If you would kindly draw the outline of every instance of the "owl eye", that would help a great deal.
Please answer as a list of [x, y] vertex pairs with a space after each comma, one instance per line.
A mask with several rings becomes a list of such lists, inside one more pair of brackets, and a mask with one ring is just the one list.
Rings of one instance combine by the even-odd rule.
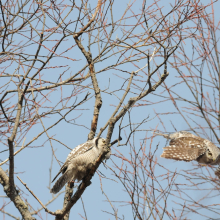
[[208, 156], [212, 156], [212, 153], [210, 152], [208, 152]]
[[106, 143], [104, 139], [102, 139], [102, 142], [105, 144]]

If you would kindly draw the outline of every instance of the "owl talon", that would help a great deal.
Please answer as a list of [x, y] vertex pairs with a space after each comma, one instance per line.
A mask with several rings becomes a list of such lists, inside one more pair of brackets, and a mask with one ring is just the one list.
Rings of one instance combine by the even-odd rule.
[[87, 183], [87, 186], [91, 185], [92, 183], [90, 179]]
[[68, 182], [68, 186], [71, 188], [75, 187], [74, 186], [75, 181], [71, 180], [73, 181]]

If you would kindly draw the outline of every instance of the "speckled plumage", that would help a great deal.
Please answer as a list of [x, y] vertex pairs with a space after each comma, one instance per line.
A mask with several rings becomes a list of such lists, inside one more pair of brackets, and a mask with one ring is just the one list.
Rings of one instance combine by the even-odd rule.
[[[91, 168], [92, 163], [96, 160], [103, 151], [106, 146], [105, 139], [103, 138], [97, 138], [97, 137], [92, 140], [86, 142], [74, 148], [69, 154], [65, 162], [58, 173], [55, 177], [52, 182], [56, 179], [59, 174], [62, 173], [62, 176], [58, 179], [54, 185], [51, 190], [51, 193], [55, 193], [59, 192], [66, 183], [72, 180], [73, 181], [77, 180], [79, 181], [83, 179], [83, 178], [86, 174], [87, 170]], [[111, 152], [110, 152], [106, 155], [105, 159], [108, 159], [110, 156]]]
[[[172, 134], [166, 135], [167, 134], [156, 133], [157, 135], [161, 135], [170, 140], [170, 146], [164, 147], [164, 151], [160, 156], [168, 159], [172, 159], [180, 161], [184, 161], [188, 162], [189, 161], [196, 160], [198, 163], [215, 165], [220, 164], [220, 148], [219, 148], [210, 141], [206, 139], [197, 136], [185, 131], [179, 131], [181, 132], [176, 132]], [[220, 178], [220, 165], [216, 170], [215, 174]]]

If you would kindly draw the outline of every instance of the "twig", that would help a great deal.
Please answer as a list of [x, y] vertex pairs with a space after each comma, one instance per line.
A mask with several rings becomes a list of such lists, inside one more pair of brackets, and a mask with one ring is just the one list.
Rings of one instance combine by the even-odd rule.
[[80, 37], [78, 36], [82, 35], [83, 32], [84, 34], [84, 32], [91, 24], [95, 19], [96, 16], [98, 12], [100, 7], [101, 7], [101, 2], [103, 1], [99, 0], [97, 4], [97, 6], [94, 14], [93, 15], [93, 16], [89, 22], [77, 33], [76, 33], [72, 36], [75, 38], [76, 37]]
[[122, 139], [120, 136], [119, 139], [117, 139], [111, 142], [110, 145], [112, 146], [117, 143], [121, 141]]
[[47, 212], [50, 214], [55, 215], [55, 212], [53, 212], [47, 209], [47, 208], [37, 197], [28, 187], [27, 184], [22, 181], [19, 177], [18, 175], [17, 177], [20, 181], [32, 195], [34, 198], [35, 196], [35, 198], [41, 205], [45, 210]]
[[[128, 83], [127, 87], [123, 96], [115, 110], [112, 115], [111, 118], [113, 118], [118, 111], [125, 99], [130, 89], [130, 88], [134, 74], [134, 72], [132, 72]], [[109, 124], [110, 122], [109, 120], [102, 129], [101, 127], [99, 134], [98, 132], [98, 137], [99, 137]]]
[[0, 168], [0, 183], [3, 187], [4, 191], [6, 194], [11, 200], [20, 213], [22, 217], [22, 219], [25, 219], [36, 220], [31, 214], [28, 208], [28, 207], [18, 194], [19, 193], [15, 190], [14, 190], [12, 195], [9, 188], [9, 178], [1, 167]]
[[81, 196], [81, 200], [83, 208], [85, 215], [85, 219], [88, 220], [85, 207], [84, 204], [82, 197]]
[[[60, 192], [45, 204], [45, 206], [47, 206], [51, 203], [62, 194], [65, 192], [63, 191]], [[45, 208], [43, 207], [39, 208], [38, 210], [31, 212], [31, 215], [35, 215], [43, 209]]]
[[[65, 119], [66, 115], [67, 115], [74, 109], [78, 106], [82, 104], [83, 102], [87, 100], [87, 99], [90, 94], [91, 93], [87, 93], [83, 100], [81, 101], [66, 113], [65, 114], [64, 116], [55, 123], [46, 129], [46, 131], [50, 130], [52, 128], [64, 119]], [[28, 143], [23, 147], [22, 147], [17, 151], [14, 153], [14, 156], [20, 152], [22, 150], [28, 146], [33, 142], [44, 133], [46, 132], [44, 131], [43, 131], [39, 134]], [[9, 159], [8, 157], [6, 160], [1, 163], [0, 162], [0, 166], [1, 166], [6, 163]]]
[[[63, 208], [65, 208], [70, 200], [73, 194], [74, 182], [69, 182], [66, 186], [64, 199]], [[68, 213], [67, 212], [63, 218], [63, 220], [69, 220], [69, 218], [70, 210]]]
[[1, 212], [17, 220], [21, 220], [20, 219], [19, 217], [15, 217], [15, 216], [3, 210], [0, 210]]
[[89, 65], [89, 69], [92, 82], [95, 93], [95, 104], [94, 108], [92, 124], [91, 123], [91, 128], [90, 132], [88, 136], [88, 140], [92, 140], [94, 138], [96, 131], [98, 122], [99, 114], [102, 105], [102, 101], [100, 89], [98, 83], [95, 72], [94, 65], [92, 58], [92, 55], [90, 51], [87, 52], [83, 46], [78, 38], [79, 37], [74, 37], [75, 41], [79, 48], [82, 52], [85, 57], [86, 58]]
[[102, 182], [100, 177], [100, 181], [101, 189], [102, 193], [103, 193], [108, 201], [108, 202], [112, 208], [112, 209], [114, 213], [115, 219], [118, 220], [118, 212], [115, 208], [110, 200], [105, 192], [104, 193]]

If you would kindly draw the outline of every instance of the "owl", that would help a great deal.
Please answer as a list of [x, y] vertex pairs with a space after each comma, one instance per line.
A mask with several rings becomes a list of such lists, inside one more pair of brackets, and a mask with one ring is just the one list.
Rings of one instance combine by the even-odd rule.
[[[106, 147], [106, 142], [104, 138], [99, 138], [95, 137], [95, 138], [75, 147], [69, 154], [65, 162], [58, 173], [55, 177], [52, 182], [57, 178], [60, 173], [62, 173], [62, 175], [56, 182], [52, 188], [50, 192], [55, 194], [61, 190], [64, 185], [68, 182], [72, 180], [73, 181], [78, 180], [78, 181], [82, 180], [85, 176], [87, 172], [92, 166], [93, 162], [97, 160], [100, 154], [104, 152], [104, 150]], [[111, 152], [109, 151], [106, 155], [104, 159], [109, 159]]]
[[[165, 137], [166, 139], [170, 139], [170, 146], [165, 147], [163, 148], [164, 150], [161, 156], [168, 159], [172, 159], [176, 160], [190, 162], [188, 161], [196, 160], [198, 163], [205, 164], [215, 165], [220, 164], [220, 148], [219, 148], [210, 141], [206, 139], [204, 139], [198, 136], [194, 135], [189, 132], [183, 131], [179, 131], [181, 132], [176, 132], [172, 134], [166, 135], [167, 134], [156, 133], [157, 135], [161, 135]], [[215, 174], [220, 178], [220, 165], [216, 170]]]

